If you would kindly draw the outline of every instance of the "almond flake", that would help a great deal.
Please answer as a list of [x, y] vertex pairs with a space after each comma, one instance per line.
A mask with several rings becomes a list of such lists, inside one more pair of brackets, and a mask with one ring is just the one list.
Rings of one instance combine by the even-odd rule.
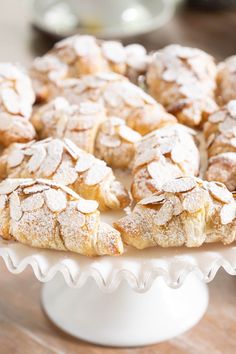
[[31, 147], [30, 152], [31, 150], [32, 156], [27, 163], [26, 167], [30, 173], [35, 172], [37, 171], [43, 162], [47, 154], [45, 148], [42, 146], [34, 146], [36, 147]]
[[196, 188], [192, 191], [189, 192], [184, 195], [183, 206], [184, 210], [185, 210], [191, 213], [194, 213], [198, 211], [204, 207], [205, 197], [205, 191]]
[[18, 114], [20, 111], [20, 101], [19, 97], [14, 90], [13, 90], [9, 88], [5, 88], [7, 89], [3, 89], [1, 93], [3, 103], [7, 111], [13, 114]]
[[66, 149], [71, 156], [74, 160], [77, 160], [80, 154], [80, 151], [76, 145], [69, 139], [64, 138], [66, 139], [64, 139], [65, 147]]
[[5, 131], [9, 130], [12, 126], [13, 121], [12, 120], [11, 116], [9, 116], [9, 114], [4, 112], [0, 112], [0, 131]]
[[236, 117], [236, 100], [232, 100], [227, 104], [227, 108], [229, 112], [232, 117]]
[[209, 122], [214, 123], [219, 123], [223, 121], [224, 121], [224, 120], [226, 116], [226, 112], [221, 110], [221, 111], [216, 112], [211, 115], [210, 114], [209, 121]]
[[51, 189], [49, 189], [45, 191], [46, 203], [49, 209], [53, 212], [60, 212], [66, 209], [67, 203], [67, 201], [65, 193], [59, 190]]
[[208, 185], [209, 190], [211, 195], [217, 200], [223, 203], [230, 203], [230, 202], [232, 199], [232, 193], [226, 189], [226, 187], [222, 186], [224, 185], [220, 186], [219, 183], [210, 182]]
[[107, 167], [105, 163], [103, 164], [94, 164], [88, 171], [84, 181], [87, 185], [91, 186], [95, 185], [99, 183], [107, 176], [110, 171], [110, 168]]
[[89, 115], [99, 113], [97, 112], [101, 111], [101, 105], [97, 103], [87, 102], [81, 102], [79, 108], [81, 114]]
[[37, 193], [28, 197], [21, 202], [21, 207], [23, 211], [23, 212], [27, 212], [32, 211], [39, 209], [43, 206], [44, 202], [44, 199], [42, 195], [43, 194]]
[[55, 172], [59, 165], [61, 161], [63, 152], [63, 144], [61, 144], [59, 140], [55, 139], [48, 143], [47, 148], [48, 155], [47, 156], [44, 160], [41, 166], [40, 171], [45, 177], [47, 177], [51, 176]]
[[157, 212], [154, 217], [154, 223], [157, 225], [164, 225], [166, 224], [172, 219], [173, 215], [174, 208], [173, 207], [173, 203], [167, 200], [166, 200], [164, 204], [162, 206]]
[[236, 204], [235, 202], [231, 202], [233, 203], [226, 204], [223, 206], [220, 212], [221, 223], [224, 224], [222, 225], [228, 224], [233, 221], [236, 216]]
[[19, 188], [18, 187], [21, 183], [19, 179], [4, 179], [0, 184], [0, 195], [12, 193], [15, 189]]
[[96, 211], [98, 207], [98, 203], [94, 200], [86, 200], [81, 198], [77, 203], [77, 210], [81, 212], [86, 214], [95, 212]]
[[178, 193], [185, 192], [192, 190], [195, 186], [196, 188], [196, 181], [194, 178], [190, 177], [183, 177], [179, 178], [173, 179], [169, 181], [162, 186], [162, 190], [166, 192], [174, 193]]
[[75, 170], [80, 173], [83, 172], [87, 171], [88, 169], [92, 167], [92, 166], [95, 162], [95, 160], [96, 160], [94, 156], [90, 154], [85, 154], [85, 153], [79, 157], [75, 166]]
[[138, 204], [144, 205], [153, 204], [159, 204], [163, 203], [166, 199], [165, 200], [165, 195], [163, 194], [159, 194], [161, 195], [153, 195], [149, 197], [142, 199]]
[[23, 194], [33, 194], [35, 193], [44, 191], [50, 188], [48, 185], [42, 184], [36, 184], [30, 187], [24, 188], [23, 192], [25, 193]]
[[111, 148], [115, 148], [121, 145], [121, 142], [119, 138], [113, 135], [108, 135], [105, 134], [101, 135], [99, 140], [101, 144], [107, 147]]
[[121, 137], [125, 140], [129, 142], [134, 143], [138, 142], [141, 138], [141, 135], [137, 132], [125, 125], [122, 125], [118, 127], [118, 132], [120, 136]]
[[78, 175], [75, 169], [70, 164], [68, 161], [65, 161], [60, 164], [60, 165], [53, 177], [53, 181], [64, 185], [68, 185], [72, 184], [77, 180], [78, 176]]
[[11, 150], [7, 158], [8, 166], [10, 168], [12, 168], [20, 165], [24, 158], [24, 152], [20, 149], [16, 147], [12, 150]]
[[18, 221], [20, 220], [23, 214], [21, 207], [21, 205], [19, 197], [17, 192], [15, 191], [10, 195], [9, 199], [10, 215], [10, 216], [13, 220]]
[[7, 200], [8, 199], [6, 195], [0, 195], [0, 210], [3, 210], [5, 207]]
[[118, 64], [120, 63], [124, 63], [126, 57], [124, 48], [121, 43], [114, 41], [105, 41], [102, 45], [102, 50], [105, 57], [110, 61]]
[[185, 160], [185, 156], [186, 146], [185, 146], [179, 142], [180, 143], [175, 144], [171, 151], [171, 156], [172, 160], [176, 163], [180, 163], [184, 161]]

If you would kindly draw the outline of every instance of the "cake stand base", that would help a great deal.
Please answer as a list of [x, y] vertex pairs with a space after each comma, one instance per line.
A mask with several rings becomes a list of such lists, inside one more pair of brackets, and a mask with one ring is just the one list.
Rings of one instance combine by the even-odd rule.
[[161, 277], [157, 278], [150, 290], [144, 293], [138, 293], [132, 290], [124, 280], [113, 293], [105, 293], [100, 290], [93, 279], [89, 279], [82, 288], [71, 288], [67, 286], [63, 278], [59, 275], [43, 286], [42, 295], [42, 302], [44, 310], [53, 323], [66, 332], [78, 338], [101, 345], [122, 347], [129, 346], [141, 346], [160, 342], [176, 336], [188, 330], [198, 322], [206, 311], [208, 300], [208, 290], [206, 285], [192, 273], [186, 279], [179, 289], [173, 289], [167, 286]]

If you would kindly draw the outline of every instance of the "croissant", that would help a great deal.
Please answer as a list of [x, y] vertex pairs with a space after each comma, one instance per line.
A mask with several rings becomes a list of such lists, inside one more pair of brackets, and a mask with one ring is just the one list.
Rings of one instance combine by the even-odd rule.
[[200, 125], [202, 121], [206, 120], [209, 114], [213, 112], [217, 109], [217, 105], [214, 100], [214, 96], [216, 71], [216, 66], [212, 57], [203, 51], [195, 48], [183, 47], [179, 45], [170, 45], [153, 54], [147, 69], [146, 82], [149, 93], [169, 111], [175, 115], [179, 122], [194, 127]]
[[146, 69], [148, 58], [145, 48], [138, 44], [132, 44], [125, 47], [120, 43], [115, 41], [101, 41], [92, 36], [84, 35], [76, 35], [56, 43], [52, 50], [42, 57], [36, 58], [33, 63], [30, 72], [34, 85], [35, 90], [38, 100], [48, 100], [53, 96], [54, 82], [59, 79], [80, 77], [89, 74], [95, 74], [100, 72], [113, 71], [128, 76], [132, 81], [137, 81], [138, 76], [144, 73]]
[[5, 239], [10, 240], [12, 239], [28, 245], [34, 247], [71, 251], [79, 253], [87, 256], [106, 255], [118, 255], [123, 253], [123, 245], [119, 232], [114, 229], [109, 225], [100, 221], [99, 211], [97, 209], [98, 205], [96, 201], [86, 200], [82, 198], [70, 189], [64, 186], [45, 179], [6, 179], [0, 183], [0, 235]]
[[236, 55], [227, 58], [222, 62], [218, 64], [217, 71], [217, 88], [216, 93], [217, 99], [220, 105], [222, 105], [227, 103], [231, 100], [232, 100], [236, 99]]
[[86, 75], [79, 79], [70, 79], [58, 81], [56, 86], [57, 88], [57, 95], [63, 96], [71, 103], [76, 104], [87, 100], [104, 103], [108, 116], [115, 116], [124, 119], [127, 125], [138, 132], [143, 135], [148, 133], [153, 130], [177, 122], [174, 116], [166, 112], [163, 107], [159, 104], [150, 96], [137, 86], [133, 84], [126, 78], [120, 75], [113, 73], [102, 73], [94, 75]]
[[223, 183], [232, 191], [236, 190], [236, 100], [233, 100], [209, 117], [208, 122], [205, 123], [204, 128], [204, 133], [207, 141], [209, 161], [208, 162], [208, 167], [206, 173], [206, 179], [210, 181], [215, 180]]
[[13, 142], [26, 142], [32, 140], [36, 134], [33, 126], [29, 121], [34, 101], [35, 98], [30, 79], [17, 67], [9, 63], [0, 63], [0, 143], [6, 146], [10, 145]]
[[13, 144], [8, 148], [4, 150], [3, 154], [0, 158], [0, 177], [4, 178], [8, 177], [13, 178], [47, 178], [64, 185], [68, 186], [77, 192], [83, 198], [96, 200], [99, 204], [100, 210], [125, 208], [130, 202], [128, 193], [120, 182], [117, 181], [111, 169], [102, 161], [97, 159], [92, 155], [81, 150], [68, 139], [62, 140], [49, 138], [44, 140], [36, 142], [34, 141], [27, 144]]
[[198, 175], [200, 162], [200, 154], [194, 140], [194, 136], [195, 132], [191, 129], [179, 124], [175, 124], [155, 131], [145, 136], [137, 143], [136, 152], [133, 165], [133, 180], [131, 190], [134, 199], [138, 201], [155, 193], [160, 190], [164, 182], [171, 179], [188, 175]]
[[199, 247], [204, 243], [217, 242], [221, 242], [228, 245], [236, 239], [236, 202], [232, 193], [230, 193], [224, 185], [218, 182], [208, 182], [192, 177], [182, 177], [166, 182], [163, 186], [160, 192], [142, 200], [136, 205], [132, 213], [124, 217], [114, 224], [115, 228], [120, 231], [124, 242], [139, 249], [155, 246], [168, 247], [176, 246]]

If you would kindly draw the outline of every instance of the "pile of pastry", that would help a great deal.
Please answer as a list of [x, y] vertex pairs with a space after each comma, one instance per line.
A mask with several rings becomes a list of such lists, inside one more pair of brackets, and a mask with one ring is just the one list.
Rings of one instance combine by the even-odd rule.
[[[131, 245], [139, 249], [154, 246], [168, 247], [177, 246], [197, 247], [205, 243], [220, 241], [227, 245], [236, 239], [236, 94], [236, 55], [217, 65], [212, 57], [202, 50], [175, 45], [171, 45], [152, 53], [147, 53], [143, 46], [136, 44], [126, 46], [114, 41], [101, 41], [91, 36], [75, 36], [58, 42], [44, 57], [36, 58], [27, 73], [17, 66], [7, 63], [0, 63], [0, 143], [4, 147], [0, 160], [0, 235], [7, 240], [15, 240], [34, 247], [73, 251], [85, 255], [121, 255], [124, 251], [124, 245]], [[203, 130], [208, 154], [208, 166], [203, 180], [199, 178], [200, 156], [196, 130]], [[129, 213], [111, 226], [100, 221], [100, 212], [106, 210], [128, 209]], [[129, 192], [115, 176], [113, 168], [129, 170], [132, 177], [132, 184]]]

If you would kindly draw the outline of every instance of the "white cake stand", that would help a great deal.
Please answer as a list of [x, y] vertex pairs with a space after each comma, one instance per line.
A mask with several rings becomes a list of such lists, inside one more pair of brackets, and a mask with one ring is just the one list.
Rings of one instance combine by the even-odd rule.
[[128, 250], [123, 257], [105, 257], [89, 258], [70, 253], [35, 249], [13, 242], [0, 241], [0, 255], [4, 260], [9, 271], [13, 273], [20, 273], [30, 264], [38, 280], [46, 283], [43, 288], [42, 295], [42, 301], [43, 307], [49, 318], [60, 328], [75, 337], [99, 344], [113, 346], [139, 346], [159, 342], [175, 336], [187, 330], [197, 323], [203, 315], [207, 307], [208, 301], [208, 292], [205, 283], [211, 281], [221, 266], [230, 274], [236, 274], [236, 246], [208, 245], [198, 249], [181, 248], [177, 249], [149, 249], [144, 251]]

